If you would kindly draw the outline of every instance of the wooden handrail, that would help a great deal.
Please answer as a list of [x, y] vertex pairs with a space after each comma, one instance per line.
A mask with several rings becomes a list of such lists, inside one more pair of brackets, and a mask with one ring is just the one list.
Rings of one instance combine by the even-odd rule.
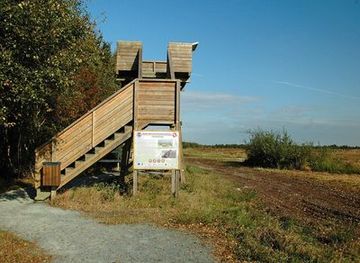
[[98, 109], [104, 105], [113, 98], [119, 94], [123, 92], [130, 86], [134, 84], [134, 83], [139, 80], [137, 78], [129, 83], [124, 87], [107, 98], [95, 107], [80, 117], [75, 121], [61, 131], [59, 132], [46, 142], [41, 145], [34, 150], [37, 152], [39, 152], [49, 144], [53, 142], [58, 137], [74, 126], [86, 117], [93, 113], [94, 111]]

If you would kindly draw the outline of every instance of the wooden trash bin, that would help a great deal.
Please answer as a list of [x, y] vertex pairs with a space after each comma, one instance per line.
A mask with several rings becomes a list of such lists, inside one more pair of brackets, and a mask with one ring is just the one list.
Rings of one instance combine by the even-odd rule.
[[59, 186], [61, 182], [60, 163], [61, 162], [45, 162], [43, 163], [42, 176], [42, 186], [46, 186], [57, 187]]

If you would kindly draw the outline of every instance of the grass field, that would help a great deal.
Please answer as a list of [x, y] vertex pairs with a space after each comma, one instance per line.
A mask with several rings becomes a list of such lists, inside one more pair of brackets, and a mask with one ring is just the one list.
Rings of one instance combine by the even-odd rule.
[[33, 243], [25, 241], [10, 233], [2, 231], [0, 231], [0, 262], [9, 263], [32, 263], [49, 262], [51, 261], [51, 257], [47, 255]]
[[[222, 261], [233, 262], [237, 261], [284, 262], [353, 262], [360, 258], [360, 175], [342, 175], [314, 172], [253, 168], [243, 167], [240, 161], [247, 155], [243, 149], [214, 148], [185, 148], [187, 182], [181, 186], [179, 198], [174, 200], [170, 195], [170, 177], [158, 175], [140, 175], [139, 194], [135, 197], [119, 194], [118, 186], [110, 181], [106, 183], [100, 183], [90, 186], [74, 188], [65, 192], [52, 201], [52, 205], [68, 209], [79, 210], [101, 222], [110, 224], [129, 223], [149, 223], [191, 231], [214, 245], [216, 257]], [[350, 162], [357, 163], [358, 154], [337, 152], [345, 160], [347, 154], [351, 155]]]
[[337, 157], [346, 163], [348, 163], [360, 169], [360, 149], [336, 149], [338, 150], [334, 150], [334, 153], [336, 157]]

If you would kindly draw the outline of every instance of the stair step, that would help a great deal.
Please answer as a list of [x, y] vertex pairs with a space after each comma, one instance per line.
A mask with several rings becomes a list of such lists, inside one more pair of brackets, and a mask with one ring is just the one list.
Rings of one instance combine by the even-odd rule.
[[35, 199], [35, 201], [44, 201], [50, 198], [51, 192], [41, 191], [37, 191]]
[[107, 146], [112, 143], [113, 143], [114, 139], [106, 139], [104, 142], [105, 146]]
[[81, 160], [77, 160], [76, 162], [75, 160], [75, 167], [77, 167], [85, 162], [86, 161]]
[[94, 149], [95, 153], [97, 153], [103, 149], [105, 147], [101, 146], [96, 146]]
[[85, 155], [85, 159], [86, 161], [94, 157], [96, 155], [93, 153], [86, 153]]
[[66, 168], [65, 169], [65, 175], [67, 175], [73, 171], [75, 169], [72, 167], [68, 167]]
[[121, 136], [125, 135], [124, 134], [123, 132], [118, 132], [114, 133], [114, 135], [115, 139], [120, 137]]
[[132, 126], [131, 125], [127, 125], [125, 126], [121, 129], [115, 132], [114, 135], [115, 139], [118, 138], [120, 137], [118, 136], [122, 136], [126, 133], [132, 130]]

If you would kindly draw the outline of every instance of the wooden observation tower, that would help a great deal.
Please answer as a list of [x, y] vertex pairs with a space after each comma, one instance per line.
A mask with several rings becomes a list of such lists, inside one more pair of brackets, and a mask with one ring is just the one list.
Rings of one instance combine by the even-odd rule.
[[[36, 149], [34, 178], [37, 195], [36, 199], [42, 200], [47, 198], [75, 178], [92, 165], [100, 160], [109, 153], [118, 147], [122, 147], [121, 170], [123, 174], [131, 165], [131, 154], [133, 135], [136, 131], [141, 131], [152, 125], [168, 126], [173, 131], [178, 133], [181, 148], [180, 96], [180, 92], [184, 88], [190, 77], [192, 69], [192, 54], [198, 43], [183, 43], [171, 42], [168, 46], [166, 61], [146, 61], [142, 59], [142, 42], [119, 41], [117, 45], [116, 58], [116, 74], [120, 87], [118, 91], [78, 119], [43, 145]], [[136, 192], [137, 171], [134, 169], [134, 192]], [[180, 149], [179, 158], [182, 158]]]

